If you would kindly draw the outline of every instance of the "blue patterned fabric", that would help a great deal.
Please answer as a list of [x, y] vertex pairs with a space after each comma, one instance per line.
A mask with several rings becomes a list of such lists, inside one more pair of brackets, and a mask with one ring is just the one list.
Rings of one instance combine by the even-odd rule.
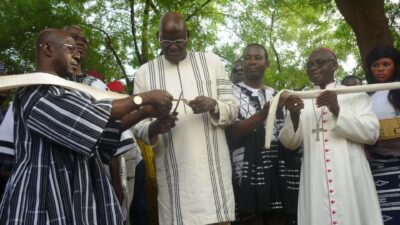
[[385, 156], [375, 153], [371, 153], [371, 158], [370, 163], [371, 169], [375, 183], [378, 194], [380, 206], [381, 207], [383, 220], [385, 225], [398, 225], [400, 222], [400, 197], [399, 193], [400, 183], [400, 157]]

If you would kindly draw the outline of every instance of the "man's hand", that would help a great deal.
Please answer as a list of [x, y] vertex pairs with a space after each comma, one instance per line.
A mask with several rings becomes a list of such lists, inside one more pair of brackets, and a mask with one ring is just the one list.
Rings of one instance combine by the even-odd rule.
[[172, 107], [172, 102], [173, 96], [166, 91], [162, 90], [154, 90], [150, 91], [137, 94], [141, 97], [142, 97], [143, 101], [142, 105], [152, 105], [157, 107], [157, 111], [161, 114], [158, 116], [153, 116], [155, 117], [159, 117], [163, 115], [169, 114], [170, 111]]
[[269, 112], [270, 105], [270, 101], [266, 102], [261, 110], [262, 115], [266, 117], [264, 118], [266, 118]]
[[217, 101], [211, 98], [204, 96], [198, 96], [193, 100], [188, 102], [188, 104], [192, 109], [194, 114], [198, 114], [211, 111], [212, 112], [213, 112], [217, 103]]
[[324, 91], [316, 98], [316, 103], [317, 107], [327, 106], [331, 113], [337, 117], [339, 114], [340, 108], [338, 104], [337, 98], [337, 94], [335, 92], [328, 90]]
[[153, 105], [144, 105], [146, 106], [142, 106], [139, 110], [140, 113], [142, 113], [144, 118], [161, 118], [167, 116], [169, 113], [169, 111], [165, 111], [163, 108]]
[[159, 118], [154, 121], [150, 124], [149, 130], [149, 134], [150, 138], [151, 138], [156, 135], [168, 132], [176, 125], [175, 122], [175, 121], [179, 120], [177, 118], [178, 113], [173, 113], [175, 114], [169, 114], [161, 118]]
[[294, 132], [296, 132], [299, 126], [300, 112], [304, 107], [304, 105], [303, 100], [296, 95], [291, 95], [289, 96], [288, 96], [285, 102], [285, 106], [290, 112], [290, 114], [294, 130]]
[[303, 100], [296, 95], [291, 95], [289, 96], [288, 96], [284, 102], [285, 102], [285, 107], [289, 110], [291, 114], [300, 114], [300, 110], [304, 108], [304, 105]]

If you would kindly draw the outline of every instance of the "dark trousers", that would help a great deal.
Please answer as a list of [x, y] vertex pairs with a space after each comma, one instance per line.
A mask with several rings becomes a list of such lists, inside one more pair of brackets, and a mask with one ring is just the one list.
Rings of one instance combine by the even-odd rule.
[[268, 212], [252, 215], [245, 216], [241, 216], [241, 217], [240, 221], [236, 221], [231, 224], [234, 225], [297, 225], [297, 219], [296, 215], [291, 215], [283, 212], [275, 211], [271, 211], [273, 212]]

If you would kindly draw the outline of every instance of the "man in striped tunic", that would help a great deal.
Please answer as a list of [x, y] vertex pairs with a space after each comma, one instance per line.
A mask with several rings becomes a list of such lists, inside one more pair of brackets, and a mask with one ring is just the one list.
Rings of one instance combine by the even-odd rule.
[[[159, 90], [143, 93], [136, 95], [143, 100], [141, 104], [134, 104], [131, 97], [113, 101], [96, 101], [86, 93], [78, 91], [70, 91], [59, 87], [46, 85], [21, 88], [16, 91], [14, 103], [15, 133], [14, 139], [16, 155], [16, 166], [7, 186], [0, 208], [0, 224], [9, 225], [24, 224], [53, 225], [123, 224], [121, 209], [100, 160], [109, 160], [111, 156], [122, 153], [115, 150], [120, 138], [121, 132], [146, 117], [162, 116], [170, 112], [171, 104], [171, 95], [164, 91]], [[79, 56], [74, 39], [64, 31], [52, 29], [46, 29], [39, 34], [36, 45], [38, 71], [61, 76], [66, 76], [75, 73]]]
[[144, 65], [138, 70], [135, 80], [135, 92], [139, 93], [157, 88], [167, 90], [177, 99], [181, 97], [181, 101], [175, 105], [179, 121], [175, 121], [173, 116], [151, 121], [147, 120], [135, 125], [136, 135], [146, 142], [155, 145], [158, 192], [159, 222], [164, 225], [184, 225], [227, 224], [234, 219], [234, 201], [230, 158], [223, 127], [234, 121], [237, 115], [237, 105], [232, 90], [232, 84], [229, 80], [224, 67], [219, 57], [209, 53], [186, 53], [186, 47], [188, 35], [184, 18], [176, 13], [167, 13], [161, 18], [159, 37], [163, 55]]

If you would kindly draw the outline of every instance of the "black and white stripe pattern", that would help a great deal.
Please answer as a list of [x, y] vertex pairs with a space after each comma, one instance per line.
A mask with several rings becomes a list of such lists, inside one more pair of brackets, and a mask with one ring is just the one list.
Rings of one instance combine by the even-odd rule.
[[[158, 140], [159, 144], [155, 149], [157, 153], [156, 162], [159, 190], [159, 209], [160, 223], [173, 225], [216, 223], [234, 220], [234, 204], [228, 148], [223, 133], [223, 127], [234, 121], [237, 110], [232, 90], [232, 83], [229, 81], [222, 63], [218, 57], [212, 54], [194, 52], [188, 54], [185, 59], [176, 64], [171, 64], [162, 55], [144, 65], [139, 69], [135, 81], [135, 93], [157, 89], [167, 90], [177, 98], [182, 91], [183, 99], [192, 100], [198, 96], [206, 96], [217, 100], [220, 110], [220, 120], [216, 121], [208, 113], [198, 114], [193, 114], [191, 108], [183, 102], [178, 108], [179, 115], [176, 127], [169, 132], [159, 136]], [[138, 124], [135, 129], [135, 134], [149, 142], [147, 129], [152, 120], [147, 120]], [[188, 139], [195, 137], [195, 133], [200, 134], [201, 138], [193, 140], [192, 144], [187, 143]], [[194, 185], [195, 181], [199, 184], [194, 188], [188, 184]], [[185, 144], [181, 144], [180, 140], [185, 139]], [[192, 197], [187, 196], [192, 192]], [[205, 208], [200, 210], [200, 205]], [[194, 165], [192, 169], [189, 165]]]
[[[219, 159], [218, 149], [217, 134], [215, 131], [215, 127], [211, 126], [211, 122], [207, 114], [203, 113], [202, 116], [204, 128], [204, 131], [206, 135], [207, 150], [209, 159], [209, 168], [211, 172], [211, 180], [215, 202], [216, 212], [219, 221], [221, 222], [230, 220], [227, 207], [225, 203], [226, 201], [226, 197], [224, 192], [219, 190], [224, 190], [224, 184], [222, 178], [221, 167], [220, 169], [221, 163]], [[197, 62], [194, 54], [190, 54], [190, 57], [194, 74], [198, 88], [198, 96], [207, 96], [212, 98], [211, 83], [208, 65], [204, 53], [199, 53], [200, 63]], [[232, 94], [232, 88], [225, 88], [223, 80], [217, 80], [217, 92], [218, 96], [224, 92], [224, 91], [228, 93]], [[229, 85], [231, 85], [230, 81], [225, 82]], [[202, 68], [198, 68], [199, 65]], [[201, 84], [205, 84], [205, 87]], [[202, 77], [201, 75], [205, 75]]]
[[[54, 224], [58, 225], [117, 224], [123, 224], [122, 212], [101, 162], [97, 147], [100, 143], [105, 145], [118, 143], [120, 135], [119, 129], [113, 129], [108, 121], [111, 105], [110, 101], [95, 101], [83, 92], [69, 91], [60, 88], [48, 86], [33, 86], [17, 90], [14, 105], [15, 132], [14, 139], [16, 155], [16, 166], [7, 186], [0, 208], [0, 224], [8, 225], [25, 224], [36, 224], [41, 225]], [[116, 149], [105, 149], [106, 155], [113, 155]]]

